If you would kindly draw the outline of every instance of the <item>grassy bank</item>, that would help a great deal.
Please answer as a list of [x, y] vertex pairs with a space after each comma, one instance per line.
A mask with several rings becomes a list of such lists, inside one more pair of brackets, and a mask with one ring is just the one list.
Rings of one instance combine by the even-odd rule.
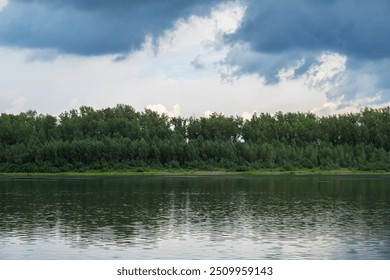
[[336, 169], [332, 170], [312, 169], [303, 169], [287, 171], [279, 169], [265, 169], [259, 170], [237, 171], [232, 171], [224, 169], [207, 170], [185, 169], [131, 169], [127, 170], [112, 170], [108, 171], [90, 170], [77, 172], [71, 171], [73, 172], [43, 173], [30, 173], [18, 172], [0, 173], [0, 176], [75, 176], [120, 176], [126, 175], [143, 176], [147, 175], [178, 176], [208, 176], [241, 175], [359, 175], [390, 174], [390, 173], [382, 170], [374, 171], [365, 171], [354, 169]]

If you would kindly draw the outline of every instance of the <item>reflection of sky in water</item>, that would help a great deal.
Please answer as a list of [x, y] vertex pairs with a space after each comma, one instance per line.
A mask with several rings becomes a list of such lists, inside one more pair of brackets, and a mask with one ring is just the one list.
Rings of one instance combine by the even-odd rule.
[[22, 181], [2, 179], [0, 186], [0, 259], [102, 259], [125, 258], [142, 259], [146, 258], [165, 259], [347, 259], [390, 259], [390, 202], [389, 177], [291, 177], [220, 177], [184, 178], [154, 177], [92, 178], [80, 181], [59, 179]]

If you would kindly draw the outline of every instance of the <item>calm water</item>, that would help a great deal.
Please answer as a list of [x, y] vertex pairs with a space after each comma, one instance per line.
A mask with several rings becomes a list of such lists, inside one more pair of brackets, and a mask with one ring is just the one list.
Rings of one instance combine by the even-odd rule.
[[0, 259], [310, 259], [390, 259], [390, 176], [290, 176], [196, 177], [124, 176], [120, 177], [64, 177], [20, 178], [0, 177]]

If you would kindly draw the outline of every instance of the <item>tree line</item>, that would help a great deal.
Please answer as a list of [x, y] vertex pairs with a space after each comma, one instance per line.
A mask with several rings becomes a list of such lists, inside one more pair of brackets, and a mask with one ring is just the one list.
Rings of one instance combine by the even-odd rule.
[[258, 170], [266, 168], [286, 170], [307, 169], [333, 169], [344, 168], [375, 171], [390, 171], [390, 107], [376, 109], [366, 108], [357, 113], [333, 115], [319, 117], [312, 113], [297, 113], [255, 114], [248, 121], [242, 118], [214, 113], [208, 117], [176, 117], [170, 118], [166, 115], [146, 109], [140, 113], [128, 105], [118, 105], [113, 108], [97, 109], [85, 106], [65, 112], [57, 116], [38, 114], [34, 111], [27, 111], [17, 115], [1, 113], [0, 118], [0, 172], [58, 172], [95, 170], [100, 171], [119, 170], [176, 169], [181, 168], [188, 169], [211, 170], [220, 168], [237, 171]]

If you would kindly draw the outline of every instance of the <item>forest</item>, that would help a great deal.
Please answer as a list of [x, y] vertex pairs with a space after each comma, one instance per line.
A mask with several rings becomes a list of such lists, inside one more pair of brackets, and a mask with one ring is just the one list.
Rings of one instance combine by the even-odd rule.
[[390, 171], [390, 107], [377, 109], [366, 108], [357, 113], [324, 116], [320, 117], [312, 113], [297, 113], [255, 114], [248, 121], [242, 118], [214, 113], [208, 117], [171, 117], [146, 109], [140, 113], [128, 105], [118, 105], [113, 108], [96, 109], [85, 106], [62, 113], [58, 116], [38, 114], [34, 111], [23, 112], [17, 115], [2, 113], [0, 117], [0, 173], [27, 172], [43, 172], [47, 173], [66, 172], [111, 171], [132, 170], [138, 172], [149, 170], [206, 170], [246, 171], [267, 169], [289, 171], [304, 169], [334, 170], [345, 169], [368, 171]]

